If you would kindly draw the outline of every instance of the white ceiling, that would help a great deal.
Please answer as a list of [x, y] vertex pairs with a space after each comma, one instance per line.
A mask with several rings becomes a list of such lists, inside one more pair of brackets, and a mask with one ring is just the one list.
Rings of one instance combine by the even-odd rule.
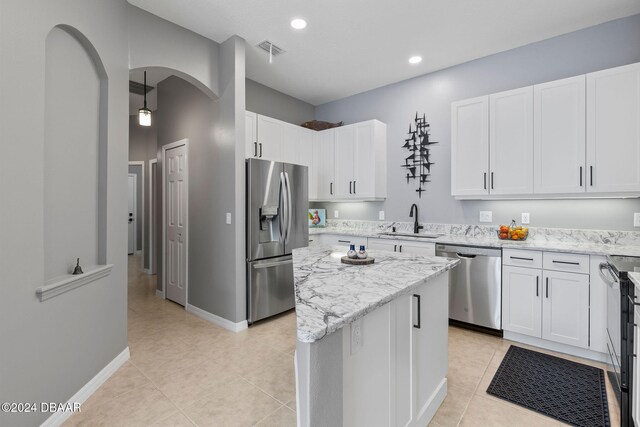
[[[454, 65], [622, 17], [640, 13], [640, 1], [636, 0], [335, 0], [316, 1], [282, 0], [128, 0], [132, 4], [218, 42], [236, 34], [247, 40], [246, 71], [248, 78], [315, 105], [334, 100]], [[267, 54], [255, 46], [266, 38], [286, 51], [269, 64]], [[309, 24], [305, 30], [293, 30], [289, 24], [293, 17], [304, 17]], [[425, 59], [418, 65], [409, 65], [407, 61], [411, 55], [420, 55]]]

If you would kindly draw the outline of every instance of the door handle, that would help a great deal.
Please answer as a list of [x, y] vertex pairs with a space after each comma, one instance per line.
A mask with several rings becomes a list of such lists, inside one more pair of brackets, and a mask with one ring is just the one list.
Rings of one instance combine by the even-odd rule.
[[349, 240], [338, 240], [339, 243], [342, 243], [351, 244], [351, 241]]
[[397, 244], [395, 244], [394, 247], [394, 252], [398, 251], [397, 250]]
[[352, 181], [350, 181], [349, 184], [349, 189], [350, 187], [349, 193], [352, 194], [353, 194], [352, 191]]
[[257, 157], [257, 141], [253, 143], [254, 147], [254, 157]]
[[590, 166], [590, 186], [593, 186], [593, 166]]
[[534, 261], [534, 259], [533, 258], [519, 257], [510, 256], [510, 259], [520, 260], [529, 261]]
[[259, 157], [262, 158], [263, 153], [262, 149], [262, 145], [264, 144], [260, 143], [259, 144]]
[[354, 179], [353, 184], [353, 194], [356, 194], [356, 182]]
[[[611, 285], [619, 282], [618, 278], [617, 277], [611, 269], [611, 268], [608, 263], [600, 263], [599, 268], [599, 273], [603, 280], [611, 287]], [[605, 277], [602, 271], [606, 269], [609, 273], [610, 278]]]
[[583, 168], [584, 167], [580, 166], [579, 171], [579, 177], [580, 185], [582, 188], [583, 184]]
[[486, 172], [482, 175], [484, 175], [484, 188], [486, 191], [487, 187], [487, 174]]
[[284, 239], [285, 229], [284, 231], [285, 217], [286, 214], [285, 209], [286, 200], [286, 195], [284, 187], [284, 173], [280, 171], [280, 184], [279, 205], [280, 207], [278, 215], [278, 223], [280, 232], [279, 237], [279, 242], [284, 245]]
[[540, 296], [539, 295], [539, 276], [536, 276], [536, 297]]
[[330, 182], [330, 195], [333, 195], [333, 182]]
[[421, 296], [417, 294], [414, 294], [413, 297], [417, 299], [417, 315], [418, 319], [417, 326], [414, 322], [413, 327], [419, 329], [421, 328]]
[[494, 189], [494, 174], [495, 173], [491, 172], [491, 189]]
[[399, 252], [402, 252], [402, 245], [400, 245], [399, 248]]
[[476, 257], [476, 255], [469, 255], [460, 253], [456, 253], [456, 255], [460, 258], [472, 259]]
[[289, 176], [287, 172], [285, 172], [285, 181], [287, 193], [287, 232], [285, 242], [286, 243], [290, 234], [292, 223], [292, 202], [291, 185], [289, 180]]
[[549, 296], [548, 289], [549, 291], [549, 279], [547, 276], [546, 281], [546, 298], [550, 297]]

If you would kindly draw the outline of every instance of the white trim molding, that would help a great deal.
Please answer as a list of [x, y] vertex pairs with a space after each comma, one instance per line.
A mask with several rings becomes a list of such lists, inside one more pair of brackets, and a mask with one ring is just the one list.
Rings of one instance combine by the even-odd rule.
[[156, 245], [156, 241], [153, 239], [155, 224], [153, 220], [154, 214], [156, 211], [154, 204], [155, 200], [154, 195], [155, 185], [156, 187], [158, 182], [154, 183], [153, 169], [153, 165], [156, 164], [156, 180], [158, 175], [157, 162], [157, 158], [155, 159], [149, 160], [148, 174], [149, 174], [148, 190], [149, 196], [149, 209], [147, 213], [148, 217], [149, 231], [149, 274], [153, 274], [155, 263], [154, 259], [156, 252], [154, 249], [154, 245]]
[[[73, 407], [74, 402], [82, 404], [120, 368], [130, 357], [129, 347], [128, 346], [86, 384], [67, 401], [67, 406]], [[73, 413], [65, 411], [63, 412], [57, 412], [53, 414], [41, 424], [41, 427], [54, 427], [61, 426], [64, 422], [70, 418]]]
[[162, 290], [156, 289], [156, 297], [163, 299], [165, 299], [164, 291]]
[[89, 267], [85, 273], [77, 275], [66, 275], [48, 282], [48, 283], [36, 289], [36, 292], [41, 302], [57, 296], [74, 289], [83, 286], [110, 275], [113, 265], [114, 264], [108, 264], [108, 265]]
[[222, 317], [215, 315], [197, 307], [189, 304], [187, 304], [185, 310], [213, 324], [233, 332], [239, 332], [248, 328], [248, 324], [246, 320], [236, 323]]

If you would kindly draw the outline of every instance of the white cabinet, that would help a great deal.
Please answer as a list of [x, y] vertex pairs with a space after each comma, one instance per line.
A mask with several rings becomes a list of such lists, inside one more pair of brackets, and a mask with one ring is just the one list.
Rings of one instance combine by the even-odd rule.
[[310, 196], [310, 200], [332, 200], [335, 196], [335, 129], [329, 129], [321, 132], [315, 132], [313, 139], [313, 166], [315, 177], [316, 195], [315, 199]]
[[355, 245], [357, 251], [361, 245], [367, 245], [367, 238], [365, 237], [345, 235], [323, 234], [321, 239], [321, 243], [325, 245], [329, 245], [344, 246], [348, 251], [349, 245]]
[[[606, 324], [606, 315], [604, 306], [606, 299], [606, 285], [593, 286], [593, 295], [590, 300], [590, 279], [589, 270], [589, 255], [522, 250], [505, 250], [503, 254], [503, 303], [502, 308], [503, 330], [581, 348], [603, 352], [605, 343], [604, 328]], [[518, 266], [527, 263], [539, 268], [530, 268]], [[594, 303], [592, 312], [591, 305], [594, 297], [601, 300]], [[597, 322], [591, 331], [590, 326], [592, 322]]]
[[534, 171], [534, 194], [584, 193], [586, 187], [585, 173], [586, 169], [585, 160], [585, 80], [586, 76], [582, 75], [534, 86], [534, 153], [533, 157]]
[[587, 192], [640, 192], [640, 64], [633, 64], [587, 74], [587, 165], [588, 169]]
[[489, 100], [489, 131], [490, 175], [489, 179], [490, 194], [499, 195], [533, 194], [533, 87], [526, 87], [490, 95]]
[[446, 301], [448, 297], [448, 274], [443, 278], [439, 278], [418, 288], [411, 293], [396, 300], [395, 321], [395, 421], [391, 425], [404, 426], [423, 426], [428, 424], [439, 404], [434, 404], [442, 390], [443, 379], [446, 375], [448, 368], [448, 337], [441, 332], [447, 330], [448, 320], [448, 304], [437, 304], [438, 301]]
[[[281, 152], [280, 161], [310, 167], [312, 166], [313, 144], [313, 133], [316, 132], [299, 126], [283, 123], [283, 138], [281, 146]], [[309, 171], [310, 176], [313, 171]]]
[[589, 349], [607, 354], [607, 334], [606, 330], [607, 318], [607, 291], [608, 287], [600, 275], [599, 264], [607, 261], [605, 256], [595, 256], [591, 255], [590, 258], [590, 318], [589, 322], [590, 326], [590, 341]]
[[544, 270], [544, 276], [545, 286], [542, 311], [543, 315], [542, 338], [553, 341], [584, 348], [588, 348], [589, 340], [589, 276], [584, 274], [553, 271]]
[[246, 158], [258, 158], [257, 125], [257, 114], [249, 111], [245, 111], [245, 148]]
[[452, 196], [462, 196], [488, 195], [489, 149], [489, 96], [476, 98], [452, 103], [451, 114], [451, 166]]
[[257, 115], [257, 157], [261, 159], [275, 161], [280, 161], [282, 152], [282, 143], [284, 135], [284, 129], [283, 122], [272, 118], [261, 115]]
[[368, 121], [340, 127], [335, 129], [335, 198], [344, 200], [355, 199], [379, 199], [386, 198], [386, 125], [376, 120]]
[[429, 242], [424, 242], [408, 240], [402, 240], [374, 238], [368, 238], [368, 244], [367, 248], [370, 250], [384, 250], [392, 252], [399, 252], [420, 255], [431, 256], [435, 256], [435, 243]]
[[541, 337], [542, 333], [542, 309], [541, 288], [542, 270], [521, 267], [507, 266], [503, 266], [502, 275], [503, 284], [502, 307], [502, 315], [503, 329], [505, 330], [536, 337]]

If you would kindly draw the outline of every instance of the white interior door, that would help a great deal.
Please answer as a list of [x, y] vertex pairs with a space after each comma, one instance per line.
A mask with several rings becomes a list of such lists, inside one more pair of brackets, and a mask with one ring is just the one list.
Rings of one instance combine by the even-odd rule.
[[128, 174], [128, 254], [133, 254], [136, 249], [136, 212], [137, 201], [136, 199], [137, 179], [135, 174]]
[[184, 306], [186, 302], [187, 264], [187, 222], [188, 214], [187, 210], [188, 182], [187, 168], [186, 145], [181, 145], [165, 151], [165, 202], [164, 206], [165, 212], [166, 241], [165, 252], [165, 269], [166, 298]]

